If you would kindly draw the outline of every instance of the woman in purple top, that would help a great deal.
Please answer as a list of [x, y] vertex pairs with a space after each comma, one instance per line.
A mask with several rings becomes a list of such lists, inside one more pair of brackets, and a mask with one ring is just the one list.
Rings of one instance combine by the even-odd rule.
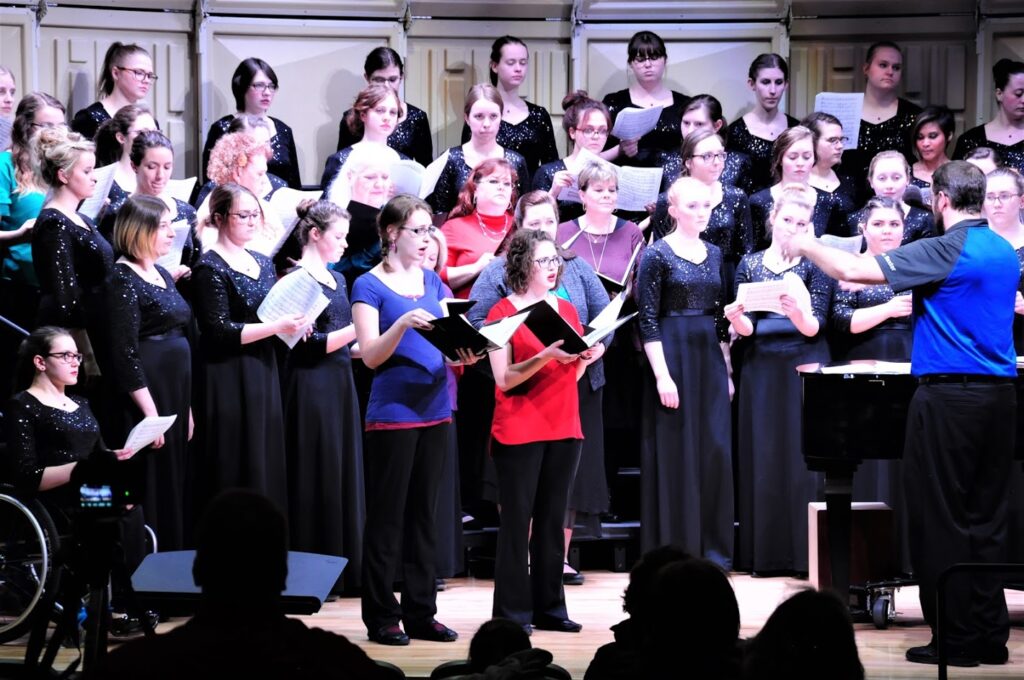
[[[376, 371], [366, 412], [366, 460], [367, 516], [364, 535], [362, 614], [370, 640], [387, 645], [407, 645], [410, 638], [449, 642], [458, 638], [457, 633], [435, 620], [436, 606], [435, 556], [436, 544], [435, 508], [447, 447], [451, 410], [444, 356], [415, 330], [430, 329], [430, 321], [442, 314], [443, 283], [435, 273], [421, 268], [434, 229], [429, 205], [413, 196], [398, 195], [383, 206], [379, 219], [383, 261], [355, 281], [352, 293], [353, 317], [363, 362]], [[393, 595], [393, 584], [398, 573], [400, 551], [403, 580], [401, 605]], [[467, 364], [476, 361], [470, 354], [462, 354]]]

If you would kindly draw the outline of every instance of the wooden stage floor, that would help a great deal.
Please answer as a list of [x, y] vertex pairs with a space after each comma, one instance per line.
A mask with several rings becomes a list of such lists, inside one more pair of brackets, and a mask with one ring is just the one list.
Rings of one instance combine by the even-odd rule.
[[[342, 599], [326, 604], [318, 614], [302, 618], [307, 624], [339, 633], [360, 645], [373, 658], [388, 661], [402, 668], [408, 677], [427, 677], [433, 667], [443, 661], [465, 657], [472, 634], [481, 623], [488, 619], [491, 608], [492, 581], [469, 578], [449, 579], [447, 590], [438, 594], [438, 619], [461, 633], [456, 643], [434, 643], [413, 640], [409, 647], [386, 647], [368, 642], [360, 617], [358, 599]], [[552, 652], [555, 662], [569, 670], [575, 680], [581, 679], [596, 649], [612, 639], [609, 627], [623, 618], [621, 597], [628, 575], [590, 570], [582, 587], [566, 587], [570, 616], [584, 626], [580, 635], [535, 631], [531, 643]], [[869, 679], [905, 678], [936, 678], [936, 667], [906, 663], [903, 656], [906, 647], [928, 643], [929, 633], [921, 617], [916, 587], [907, 587], [896, 594], [897, 622], [887, 630], [877, 630], [870, 624], [858, 624], [856, 634], [861, 659]], [[784, 578], [756, 579], [744, 574], [734, 574], [731, 579], [741, 610], [742, 637], [755, 635], [777, 604], [797, 589], [807, 586], [805, 581]], [[1011, 615], [1010, 662], [1004, 666], [983, 666], [971, 669], [950, 669], [950, 678], [1024, 678], [1024, 592], [1006, 591]], [[14, 659], [23, 655], [23, 648], [13, 643], [0, 647], [0, 659]], [[162, 623], [157, 632], [171, 629], [178, 621]], [[75, 656], [69, 652], [61, 652], [65, 664]]]

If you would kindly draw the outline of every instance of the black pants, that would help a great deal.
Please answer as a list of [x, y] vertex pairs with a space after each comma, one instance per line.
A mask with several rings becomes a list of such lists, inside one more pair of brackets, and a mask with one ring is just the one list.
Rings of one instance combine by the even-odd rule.
[[[406, 626], [423, 625], [432, 620], [436, 612], [436, 527], [435, 516], [439, 484], [447, 452], [449, 423], [409, 429], [367, 432], [365, 457], [366, 511], [362, 573], [362, 618], [369, 632], [404, 621]], [[401, 606], [393, 593], [393, 586], [399, 572], [403, 575]]]
[[[938, 576], [949, 566], [963, 562], [999, 562], [1005, 560], [1007, 541], [1007, 495], [1015, 440], [1016, 396], [1013, 384], [970, 383], [921, 385], [912, 399], [908, 416], [903, 474], [909, 520], [911, 557], [914, 571], [920, 582], [920, 600], [925, 619], [934, 631], [937, 617], [936, 598]], [[947, 640], [954, 650], [974, 651], [1005, 645], [1010, 631], [1001, 577], [960, 575], [947, 582]]]
[[563, 524], [571, 485], [579, 459], [582, 440], [567, 439], [508, 446], [493, 441], [492, 451], [497, 473], [501, 508], [496, 557], [493, 616], [508, 618], [524, 625], [541, 618], [568, 619], [562, 583], [562, 569], [564, 550]]

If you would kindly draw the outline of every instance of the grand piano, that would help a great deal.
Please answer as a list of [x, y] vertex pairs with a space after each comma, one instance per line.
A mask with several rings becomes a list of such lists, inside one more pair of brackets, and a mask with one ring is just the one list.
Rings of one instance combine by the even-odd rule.
[[[853, 476], [862, 461], [868, 459], [902, 459], [908, 408], [918, 382], [909, 372], [909, 364], [868, 361], [854, 361], [836, 365], [807, 364], [796, 367], [803, 384], [803, 452], [809, 470], [824, 473], [832, 588], [846, 600], [850, 592], [851, 493]], [[1017, 392], [1018, 413], [1015, 458], [1024, 460], [1024, 383], [1021, 370], [1018, 366]]]

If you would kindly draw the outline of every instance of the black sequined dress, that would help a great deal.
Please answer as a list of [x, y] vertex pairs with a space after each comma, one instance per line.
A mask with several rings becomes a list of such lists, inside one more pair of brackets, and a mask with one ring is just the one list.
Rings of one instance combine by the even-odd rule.
[[648, 370], [643, 409], [641, 451], [641, 536], [643, 552], [667, 544], [677, 545], [693, 555], [703, 556], [727, 570], [732, 567], [734, 535], [733, 477], [731, 451], [731, 412], [728, 388], [728, 374], [720, 345], [728, 339], [726, 323], [722, 315], [724, 284], [721, 252], [714, 244], [707, 244], [707, 257], [699, 264], [678, 256], [664, 239], [648, 248], [640, 265], [637, 288], [640, 333], [644, 343], [661, 342], [668, 370], [679, 392], [679, 409], [662, 407], [654, 378]]
[[[425, 167], [433, 161], [433, 141], [427, 114], [421, 109], [406, 103], [407, 112], [405, 117], [387, 138], [387, 145], [401, 154], [416, 161]], [[338, 151], [349, 147], [362, 140], [363, 134], [356, 135], [352, 133], [345, 121], [350, 111], [346, 110], [339, 124]]]
[[[843, 219], [844, 215], [838, 205], [836, 192], [829, 193], [815, 187], [816, 201], [812, 217], [815, 235], [820, 236], [826, 233], [841, 236], [848, 236], [847, 227]], [[765, 249], [771, 240], [769, 220], [775, 202], [770, 187], [750, 196], [749, 200], [755, 249]]]
[[808, 568], [807, 502], [822, 500], [821, 474], [809, 472], [802, 454], [802, 387], [800, 378], [794, 369], [799, 364], [829, 361], [829, 350], [824, 337], [834, 282], [806, 258], [782, 273], [776, 273], [764, 266], [764, 250], [743, 257], [737, 269], [736, 283], [779, 280], [788, 272], [793, 272], [804, 282], [810, 293], [812, 311], [822, 330], [814, 337], [804, 337], [788, 317], [766, 312], [748, 313], [755, 329], [744, 355], [743, 371], [738, 388], [738, 518], [740, 523], [737, 567], [764, 573], [781, 572], [806, 572]]
[[1024, 140], [1011, 145], [1006, 145], [1001, 143], [988, 140], [984, 124], [963, 132], [957, 140], [952, 158], [954, 160], [962, 160], [973, 150], [980, 147], [990, 148], [998, 154], [1003, 164], [1024, 173]]
[[[744, 119], [740, 118], [729, 126], [726, 140], [726, 150], [730, 153], [739, 152], [748, 156], [751, 166], [747, 193], [751, 196], [775, 183], [772, 173], [771, 164], [771, 158], [774, 141], [756, 136], [750, 132]], [[793, 127], [799, 124], [798, 120], [786, 114], [787, 127]]]
[[[295, 189], [302, 189], [302, 185], [299, 172], [297, 151], [293, 133], [291, 128], [278, 119], [270, 117], [276, 129], [276, 133], [269, 141], [272, 153], [267, 165], [268, 173], [275, 175], [285, 180], [288, 186]], [[210, 158], [210, 154], [216, 143], [227, 131], [235, 117], [234, 115], [227, 115], [218, 120], [211, 125], [203, 152], [202, 165], [203, 171], [202, 178], [204, 183], [210, 179], [206, 172]]]
[[147, 387], [160, 416], [177, 415], [175, 422], [165, 435], [165, 445], [158, 449], [147, 449], [136, 454], [146, 466], [147, 491], [143, 507], [144, 522], [155, 531], [160, 551], [183, 549], [190, 539], [185, 526], [186, 478], [188, 443], [188, 422], [192, 391], [192, 356], [188, 336], [192, 315], [191, 309], [176, 289], [171, 274], [157, 265], [164, 283], [162, 287], [144, 280], [128, 264], [118, 263], [114, 267], [108, 294], [112, 334], [112, 381], [117, 391], [121, 421], [120, 442], [143, 416], [129, 393]]
[[[427, 202], [432, 206], [434, 213], [441, 213], [447, 215], [456, 206], [459, 193], [472, 171], [465, 160], [462, 146], [454, 146], [447, 151], [448, 157], [435, 186], [434, 190], [427, 198]], [[514, 150], [504, 148], [504, 154], [505, 158], [516, 172], [517, 177], [516, 196], [521, 196], [528, 191], [531, 185], [530, 174], [523, 156]]]
[[70, 126], [71, 130], [80, 134], [90, 140], [94, 139], [100, 125], [111, 118], [99, 100], [89, 106], [76, 112], [71, 122]]
[[[723, 170], [719, 180], [723, 184], [733, 186], [738, 188], [749, 196], [751, 192], [753, 166], [749, 155], [739, 151], [728, 151], [726, 157]], [[662, 153], [660, 162], [663, 172], [661, 191], [666, 192], [671, 186], [682, 174], [683, 162], [679, 148], [676, 150]]]
[[[654, 130], [639, 139], [637, 156], [631, 157], [621, 152], [615, 162], [620, 165], [644, 166], [653, 167], [658, 165], [661, 153], [679, 150], [682, 141], [681, 128], [682, 113], [691, 98], [672, 90], [673, 103], [663, 109]], [[603, 100], [611, 115], [613, 126], [619, 112], [626, 108], [643, 108], [632, 102], [629, 88], [606, 95]], [[621, 141], [610, 134], [605, 149], [612, 148]]]
[[274, 343], [281, 342], [272, 336], [252, 343], [241, 344], [243, 325], [261, 322], [255, 313], [276, 280], [272, 262], [263, 255], [248, 251], [260, 267], [255, 279], [232, 268], [212, 249], [202, 256], [192, 275], [195, 287], [195, 310], [201, 335], [200, 348], [203, 375], [198, 377], [197, 399], [202, 400], [196, 411], [202, 446], [204, 484], [201, 493], [208, 497], [226, 488], [239, 487], [251, 489], [270, 497], [283, 512], [287, 510], [287, 487], [280, 383]]
[[[497, 144], [503, 147], [517, 152], [524, 157], [527, 167], [532, 174], [542, 165], [553, 162], [559, 158], [551, 119], [547, 110], [543, 107], [526, 101], [528, 116], [515, 125], [502, 120], [496, 137]], [[462, 143], [469, 142], [471, 134], [468, 125], [463, 125]]]
[[[555, 173], [568, 170], [564, 160], [560, 159], [543, 165], [533, 173], [532, 184], [532, 190], [549, 191], [553, 184]], [[559, 200], [557, 201], [558, 209], [558, 218], [560, 222], [578, 219], [584, 212], [582, 202]]]
[[921, 107], [900, 97], [897, 104], [897, 111], [893, 117], [879, 123], [872, 123], [861, 119], [857, 149], [844, 150], [841, 166], [843, 173], [851, 176], [858, 186], [859, 205], [870, 195], [867, 173], [871, 160], [880, 152], [890, 150], [900, 151], [911, 166], [916, 161], [914, 143], [910, 138], [916, 116], [920, 113]]
[[351, 311], [344, 279], [338, 272], [331, 272], [334, 286], [319, 285], [330, 303], [316, 320], [312, 334], [289, 353], [285, 365], [283, 388], [284, 398], [291, 549], [347, 557], [350, 563], [345, 571], [345, 587], [358, 585], [361, 568], [363, 526], [365, 519], [365, 502], [363, 478], [362, 429], [348, 346], [327, 353], [327, 334], [352, 324]]

